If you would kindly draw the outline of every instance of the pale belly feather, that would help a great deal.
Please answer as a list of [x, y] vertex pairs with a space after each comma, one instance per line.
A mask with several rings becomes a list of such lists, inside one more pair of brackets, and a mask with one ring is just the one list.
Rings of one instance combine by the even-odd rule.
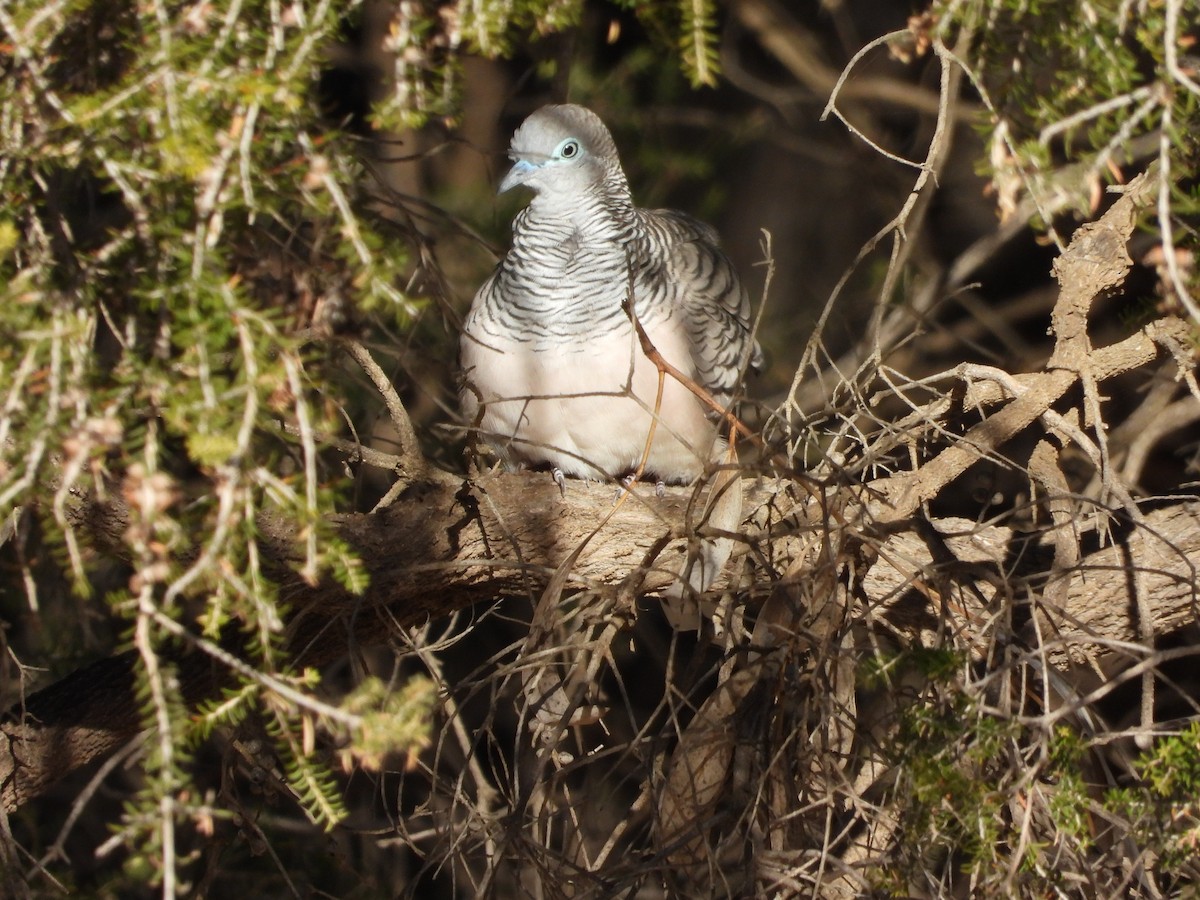
[[[538, 349], [532, 344], [489, 338], [487, 345], [469, 338], [463, 343], [463, 362], [467, 379], [479, 393], [478, 397], [469, 389], [463, 393], [465, 411], [474, 418], [481, 398], [485, 408], [479, 427], [482, 435], [510, 461], [554, 466], [574, 477], [597, 479], [636, 470], [645, 452], [652, 424], [657, 419], [645, 473], [669, 481], [690, 481], [698, 475], [712, 455], [716, 431], [697, 398], [669, 375], [665, 376], [661, 401], [655, 408], [659, 379], [658, 369], [642, 352], [630, 328], [579, 342]], [[648, 328], [651, 340], [666, 359], [691, 377], [693, 373], [689, 352], [677, 328]]]

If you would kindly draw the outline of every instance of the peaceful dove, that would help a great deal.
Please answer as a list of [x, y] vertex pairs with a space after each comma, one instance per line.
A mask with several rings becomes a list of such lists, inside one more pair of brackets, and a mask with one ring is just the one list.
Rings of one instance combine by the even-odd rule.
[[514, 218], [512, 247], [475, 296], [461, 336], [462, 408], [469, 422], [509, 465], [548, 466], [561, 487], [565, 476], [588, 479], [618, 478], [639, 469], [655, 422], [643, 476], [672, 484], [692, 481], [726, 450], [713, 411], [676, 378], [666, 375], [660, 390], [660, 370], [644, 351], [633, 322], [634, 316], [662, 357], [724, 407], [730, 403], [744, 370], [760, 364], [761, 351], [751, 334], [749, 299], [712, 229], [682, 212], [636, 208], [610, 132], [594, 113], [578, 105], [550, 105], [533, 112], [514, 134], [509, 154], [515, 163], [498, 188], [501, 193], [523, 184], [535, 193], [530, 203]]

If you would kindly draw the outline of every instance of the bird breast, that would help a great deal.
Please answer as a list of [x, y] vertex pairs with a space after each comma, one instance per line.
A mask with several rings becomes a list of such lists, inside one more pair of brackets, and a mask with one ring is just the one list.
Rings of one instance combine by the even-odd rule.
[[[474, 314], [468, 320], [462, 345], [462, 359], [468, 386], [463, 393], [464, 408], [474, 418], [479, 416], [480, 432], [508, 461], [556, 466], [569, 476], [585, 478], [615, 477], [638, 468], [655, 424], [645, 473], [669, 482], [689, 481], [698, 475], [711, 455], [716, 431], [697, 398], [673, 377], [665, 374], [659, 399], [659, 369], [643, 352], [631, 323], [622, 312], [620, 320], [608, 320], [607, 327], [561, 334], [554, 339], [535, 340], [526, 332], [486, 329]], [[690, 377], [695, 375], [685, 329], [672, 320], [675, 312], [643, 324], [653, 344], [666, 360]]]

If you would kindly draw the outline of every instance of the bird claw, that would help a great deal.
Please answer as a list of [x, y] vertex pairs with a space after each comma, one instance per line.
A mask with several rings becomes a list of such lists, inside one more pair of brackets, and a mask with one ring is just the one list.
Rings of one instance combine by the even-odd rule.
[[[631, 473], [624, 476], [620, 479], [620, 486], [617, 491], [613, 503], [616, 504], [624, 493], [630, 491], [633, 485], [637, 480], [635, 475]], [[659, 499], [665, 498], [666, 493], [666, 486], [664, 480], [658, 479], [655, 484], [655, 496]]]
[[551, 474], [554, 481], [559, 487], [561, 496], [565, 499], [566, 491], [566, 481], [565, 476], [561, 469], [557, 467], [552, 467]]
[[612, 505], [616, 505], [620, 500], [623, 494], [628, 491], [637, 478], [631, 473], [624, 476], [619, 479], [620, 485], [617, 490]]

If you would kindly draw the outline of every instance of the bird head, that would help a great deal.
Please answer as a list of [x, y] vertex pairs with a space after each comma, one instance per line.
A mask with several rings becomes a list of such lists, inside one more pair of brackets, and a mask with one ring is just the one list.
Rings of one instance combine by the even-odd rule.
[[625, 177], [621, 169], [615, 145], [605, 125], [594, 113], [578, 105], [546, 105], [530, 115], [514, 134], [508, 154], [515, 162], [499, 186], [499, 194], [521, 185], [527, 186], [545, 200], [562, 200], [566, 202], [597, 186], [627, 192]]

